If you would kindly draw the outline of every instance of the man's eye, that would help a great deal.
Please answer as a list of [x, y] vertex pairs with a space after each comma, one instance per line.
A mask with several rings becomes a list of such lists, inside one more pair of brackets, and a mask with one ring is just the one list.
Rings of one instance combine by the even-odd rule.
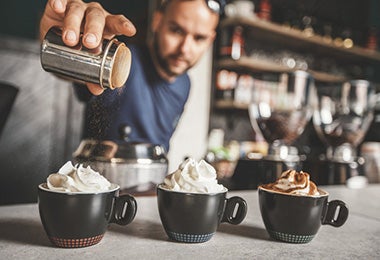
[[200, 42], [204, 41], [208, 38], [204, 36], [196, 36], [194, 37], [195, 41]]
[[177, 28], [171, 28], [171, 32], [175, 33], [176, 34], [182, 35], [183, 33], [183, 31], [181, 29]]

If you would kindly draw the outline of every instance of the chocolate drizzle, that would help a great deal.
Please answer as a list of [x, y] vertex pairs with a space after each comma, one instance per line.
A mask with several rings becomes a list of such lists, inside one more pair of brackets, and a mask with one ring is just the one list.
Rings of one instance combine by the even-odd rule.
[[318, 189], [314, 182], [310, 181], [310, 175], [307, 173], [302, 171], [298, 172], [294, 170], [287, 170], [281, 174], [280, 178], [273, 183], [262, 185], [264, 189], [275, 191], [288, 194], [311, 195], [309, 196], [319, 195]]

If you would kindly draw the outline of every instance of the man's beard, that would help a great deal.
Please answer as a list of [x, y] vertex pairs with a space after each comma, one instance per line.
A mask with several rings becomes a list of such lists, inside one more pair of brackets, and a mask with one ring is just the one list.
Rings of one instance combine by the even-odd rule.
[[176, 54], [172, 54], [167, 57], [167, 59], [166, 59], [161, 55], [160, 48], [157, 37], [156, 33], [154, 36], [153, 43], [153, 55], [154, 55], [157, 62], [161, 69], [170, 77], [175, 77], [180, 75], [184, 73], [189, 69], [192, 67], [189, 65], [182, 71], [178, 73], [170, 69], [170, 64], [169, 66], [168, 60], [171, 58], [177, 58], [178, 55]]

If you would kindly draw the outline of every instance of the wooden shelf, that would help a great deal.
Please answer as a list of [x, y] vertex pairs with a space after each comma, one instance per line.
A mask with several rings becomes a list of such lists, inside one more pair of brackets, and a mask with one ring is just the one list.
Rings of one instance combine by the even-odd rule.
[[375, 64], [380, 64], [380, 53], [376, 51], [368, 50], [362, 47], [354, 46], [350, 48], [346, 48], [342, 46], [338, 46], [331, 42], [327, 42], [321, 35], [315, 35], [309, 36], [299, 30], [276, 24], [256, 18], [249, 18], [237, 17], [235, 18], [227, 18], [220, 22], [222, 27], [237, 25], [241, 25], [249, 29], [249, 32], [253, 34], [257, 39], [280, 43], [291, 47], [298, 50], [324, 54], [331, 56], [337, 57], [342, 60], [358, 62], [365, 62]]
[[[218, 60], [216, 66], [220, 69], [222, 68], [227, 69], [231, 69], [235, 70], [244, 69], [249, 71], [262, 73], [269, 72], [273, 72], [277, 73], [294, 71], [295, 70], [286, 66], [267, 60], [262, 60], [255, 58], [242, 56], [239, 60], [234, 60], [230, 58], [225, 58]], [[315, 80], [319, 81], [328, 82], [341, 82], [347, 79], [346, 78], [323, 72], [316, 71], [312, 70], [307, 71], [313, 76]]]
[[256, 58], [244, 56], [241, 57], [241, 58], [237, 60], [233, 60], [232, 58], [223, 58], [219, 60], [218, 61], [216, 65], [220, 68], [233, 69], [247, 69], [253, 72], [287, 72], [292, 71], [291, 69], [287, 67], [268, 60], [261, 60]]
[[[307, 35], [299, 30], [254, 18], [235, 17], [237, 18], [226, 18], [221, 21], [220, 25], [222, 30], [230, 26], [240, 25], [244, 27], [247, 39], [252, 39], [267, 44], [281, 44], [281, 46], [300, 52], [307, 53], [313, 53], [316, 57], [323, 56], [332, 58], [338, 60], [342, 63], [356, 63], [359, 65], [380, 65], [380, 53], [356, 46], [350, 48], [346, 48], [327, 41], [321, 35]], [[220, 69], [226, 69], [238, 71], [245, 71], [255, 73], [275, 73], [290, 72], [296, 70], [269, 59], [261, 59], [257, 57], [242, 56], [237, 60], [228, 57], [215, 59], [215, 68]], [[350, 79], [343, 76], [310, 69], [308, 71], [316, 81], [330, 82], [330, 83], [346, 81]], [[214, 100], [213, 108], [227, 110], [231, 109], [244, 110], [248, 110], [248, 105], [236, 102], [232, 100]]]
[[220, 109], [233, 109], [246, 110], [248, 109], [248, 105], [246, 104], [239, 103], [231, 100], [216, 100], [214, 104], [214, 107]]
[[331, 83], [336, 82], [341, 82], [349, 80], [348, 78], [342, 76], [330, 74], [325, 72], [316, 71], [312, 70], [308, 70], [308, 71], [313, 77], [316, 81], [329, 82]]

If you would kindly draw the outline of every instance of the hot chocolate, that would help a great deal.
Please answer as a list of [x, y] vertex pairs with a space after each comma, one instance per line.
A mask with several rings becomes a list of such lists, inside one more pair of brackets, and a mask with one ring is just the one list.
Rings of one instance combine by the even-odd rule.
[[343, 225], [347, 219], [348, 215], [348, 209], [346, 205], [343, 201], [337, 200], [328, 201], [328, 193], [318, 188], [309, 178], [309, 174], [305, 172], [298, 172], [294, 170], [289, 170], [284, 172], [276, 182], [259, 186], [258, 192], [259, 194], [259, 202], [260, 210], [265, 227], [271, 237], [274, 239], [291, 243], [306, 243], [311, 241], [317, 233], [321, 225], [327, 224], [335, 227], [339, 227]]
[[80, 165], [73, 166], [71, 162], [67, 162], [57, 173], [50, 174], [46, 183], [43, 183], [38, 186], [38, 204], [41, 221], [50, 241], [55, 245], [59, 247], [72, 248], [91, 246], [100, 242], [110, 224], [127, 225], [134, 219], [137, 209], [137, 203], [133, 196], [127, 194], [119, 195], [119, 185], [112, 183], [91, 168]]
[[227, 199], [227, 188], [217, 183], [217, 178], [216, 170], [209, 164], [202, 160], [198, 162], [190, 158], [183, 162], [175, 172], [167, 176], [162, 184], [157, 186], [157, 199], [160, 218], [164, 228], [169, 238], [177, 242], [192, 243], [199, 243], [209, 241], [215, 233], [220, 223], [225, 222], [235, 225], [241, 223], [245, 217], [247, 212], [247, 204], [243, 198], [236, 196]]

